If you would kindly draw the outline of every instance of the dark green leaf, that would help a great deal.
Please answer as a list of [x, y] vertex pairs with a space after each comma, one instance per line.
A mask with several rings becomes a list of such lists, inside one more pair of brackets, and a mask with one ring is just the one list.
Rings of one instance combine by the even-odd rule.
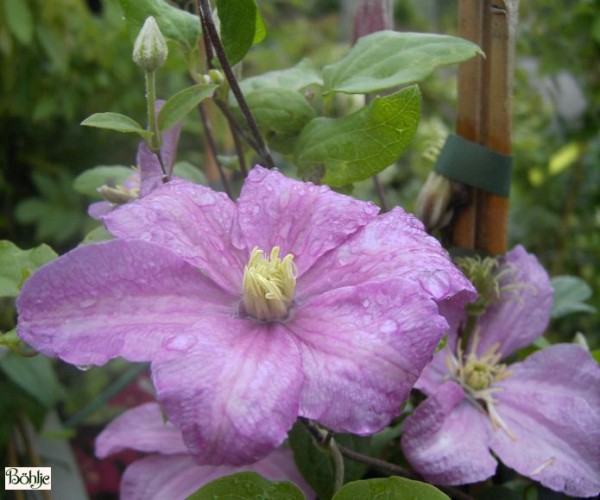
[[345, 485], [334, 495], [334, 500], [392, 500], [396, 499], [409, 500], [449, 500], [448, 496], [430, 484], [398, 477], [390, 477], [388, 478], [378, 478], [352, 482]]
[[242, 499], [255, 500], [304, 500], [304, 496], [300, 489], [291, 482], [271, 482], [255, 472], [242, 472], [219, 478], [213, 481], [204, 486], [188, 497], [188, 500]]
[[303, 96], [296, 91], [284, 88], [262, 88], [251, 92], [246, 95], [246, 100], [256, 120], [260, 130], [268, 143], [273, 149], [286, 154], [292, 152], [295, 143], [302, 129], [315, 115], [314, 110]]
[[202, 171], [197, 167], [186, 161], [177, 162], [174, 166], [173, 175], [182, 178], [186, 179], [193, 182], [197, 184], [205, 185], [207, 184], [206, 179]]
[[592, 296], [591, 288], [581, 279], [577, 277], [564, 275], [552, 278], [551, 283], [554, 290], [554, 302], [551, 317], [555, 319], [574, 313], [593, 313], [597, 310], [584, 302]]
[[250, 48], [255, 44], [263, 40], [266, 34], [266, 29], [255, 0], [217, 0], [216, 4], [220, 23], [220, 30], [221, 38], [229, 63], [233, 65], [242, 60]]
[[97, 113], [92, 115], [81, 122], [81, 125], [117, 131], [127, 133], [136, 133], [144, 138], [148, 138], [154, 135], [150, 131], [145, 129], [136, 121], [124, 115], [111, 112], [106, 112], [102, 113]]
[[179, 92], [167, 100], [160, 110], [158, 117], [158, 126], [160, 131], [163, 132], [173, 126], [181, 120], [201, 102], [206, 99], [212, 96], [217, 86], [213, 84], [198, 84], [187, 88]]
[[419, 119], [421, 96], [417, 87], [413, 86], [402, 91], [385, 97], [376, 97], [364, 108], [348, 116], [336, 119], [326, 118], [317, 118], [308, 123], [301, 133], [295, 147], [295, 154], [300, 173], [305, 178], [305, 173], [313, 169], [324, 168], [323, 182], [332, 186], [341, 186], [366, 179], [379, 172], [395, 162], [411, 141], [416, 131]]
[[369, 93], [394, 88], [423, 80], [438, 66], [461, 62], [483, 53], [478, 46], [464, 39], [444, 35], [385, 31], [379, 31], [359, 39], [348, 55], [336, 63], [324, 68], [324, 80], [326, 92]]
[[43, 244], [35, 248], [28, 250], [22, 250], [10, 241], [2, 240], [0, 243], [0, 297], [16, 297], [19, 293], [21, 287], [24, 281], [39, 267], [59, 257], [48, 245]]
[[186, 52], [196, 51], [198, 39], [201, 33], [200, 23], [198, 17], [190, 13], [172, 6], [164, 0], [119, 0], [124, 12], [131, 32], [134, 37], [138, 34], [145, 21], [148, 16], [153, 16], [160, 28], [164, 36], [177, 42], [183, 47]]
[[97, 190], [101, 186], [106, 185], [113, 187], [119, 185], [123, 185], [127, 178], [135, 173], [133, 169], [122, 165], [99, 165], [83, 172], [74, 180], [73, 187], [76, 191], [94, 198], [101, 198]]
[[18, 41], [25, 45], [29, 45], [31, 43], [33, 36], [33, 27], [34, 27], [32, 14], [28, 4], [27, 0], [4, 0], [4, 18], [10, 31]]
[[50, 408], [64, 396], [64, 390], [57, 378], [53, 370], [51, 363], [49, 359], [41, 355], [26, 358], [13, 353], [9, 353], [0, 359], [0, 369], [15, 383], [46, 407]]
[[[314, 440], [304, 425], [297, 422], [289, 433], [289, 443], [293, 450], [296, 464], [303, 477], [322, 500], [326, 500], [332, 498], [335, 473], [334, 465], [329, 453], [317, 446]], [[335, 438], [336, 442], [350, 449], [363, 453], [368, 453], [371, 439], [350, 435], [337, 434]], [[345, 471], [344, 478], [345, 482], [355, 480], [363, 476], [366, 471], [366, 466], [357, 462], [344, 459]]]

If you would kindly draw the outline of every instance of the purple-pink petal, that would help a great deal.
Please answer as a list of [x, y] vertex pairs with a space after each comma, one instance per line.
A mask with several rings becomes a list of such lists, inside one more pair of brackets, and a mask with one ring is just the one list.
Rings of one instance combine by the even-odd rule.
[[17, 302], [19, 315], [18, 334], [26, 342], [45, 355], [56, 356], [76, 365], [102, 364], [110, 359], [120, 356], [132, 361], [149, 361], [161, 348], [164, 339], [175, 334], [193, 331], [195, 322], [209, 314], [229, 314], [235, 299], [214, 284], [196, 269], [169, 251], [147, 242], [132, 240], [113, 240], [77, 248], [38, 270], [25, 284]]
[[464, 305], [475, 298], [475, 291], [472, 285], [454, 265], [446, 252], [436, 239], [427, 235], [421, 222], [398, 207], [376, 218], [334, 249], [321, 257], [298, 284], [298, 296], [315, 295], [331, 289], [386, 279], [390, 277], [405, 277], [416, 282], [423, 291], [438, 302], [445, 301], [451, 302], [451, 307], [461, 310]]
[[488, 449], [490, 426], [486, 415], [466, 399], [463, 389], [454, 382], [448, 381], [425, 401], [419, 405], [412, 416], [407, 419], [405, 430], [401, 443], [403, 453], [415, 470], [427, 480], [435, 484], [446, 485], [456, 485], [481, 481], [494, 475], [497, 464]]
[[288, 178], [276, 171], [271, 171], [256, 165], [250, 172], [245, 182], [238, 202], [239, 212], [239, 223], [245, 243], [250, 250], [256, 245], [267, 253], [275, 246], [280, 246], [280, 255], [284, 256], [289, 253], [294, 255], [300, 276], [306, 272], [321, 255], [342, 243], [350, 235], [376, 217], [379, 210], [375, 204], [360, 201], [332, 191], [326, 186], [318, 186]]
[[151, 453], [156, 452], [164, 455], [187, 454], [187, 449], [183, 441], [179, 430], [169, 422], [165, 422], [159, 405], [151, 401], [126, 411], [110, 423], [97, 438], [95, 443], [96, 455], [100, 458], [128, 449]]
[[480, 319], [478, 324], [481, 332], [477, 350], [479, 354], [484, 353], [496, 343], [500, 343], [500, 351], [505, 358], [519, 349], [529, 345], [542, 335], [549, 322], [553, 299], [553, 293], [548, 274], [533, 255], [526, 252], [522, 246], [517, 246], [501, 261], [512, 269], [501, 281], [501, 287], [510, 287], [502, 295], [500, 301], [490, 306]]
[[109, 213], [113, 210], [114, 206], [107, 201], [100, 201], [89, 204], [87, 212], [89, 216], [97, 220], [101, 220], [101, 218]]
[[432, 353], [447, 327], [446, 321], [437, 314], [437, 306], [413, 281], [402, 279], [394, 279], [351, 287], [338, 288], [309, 300], [297, 308], [291, 321], [283, 325], [298, 339], [306, 381], [302, 390], [300, 415], [316, 420], [335, 431], [368, 434], [379, 430], [399, 414], [402, 404], [423, 368], [431, 359]]
[[163, 349], [152, 363], [153, 378], [159, 401], [171, 419], [182, 432], [189, 450], [199, 463], [240, 465], [261, 459], [282, 443], [298, 414], [298, 402], [303, 380], [300, 355], [293, 339], [278, 323], [262, 323], [248, 318], [224, 317], [209, 318], [196, 324], [200, 335], [174, 337], [166, 342]]
[[239, 295], [242, 290], [243, 269], [247, 262], [249, 250], [234, 247], [231, 242], [231, 235], [235, 228], [237, 213], [236, 205], [223, 193], [218, 193], [206, 187], [175, 179], [161, 186], [144, 198], [119, 207], [104, 218], [105, 225], [109, 231], [119, 238], [133, 238], [149, 241], [172, 251], [207, 275], [223, 288]]
[[560, 344], [534, 353], [524, 361], [509, 366], [513, 376], [499, 384], [504, 389], [497, 394], [497, 411], [509, 429], [511, 436], [501, 431], [494, 432], [490, 447], [506, 465], [552, 489], [576, 496], [594, 496], [600, 494], [600, 367], [585, 350], [576, 345]]

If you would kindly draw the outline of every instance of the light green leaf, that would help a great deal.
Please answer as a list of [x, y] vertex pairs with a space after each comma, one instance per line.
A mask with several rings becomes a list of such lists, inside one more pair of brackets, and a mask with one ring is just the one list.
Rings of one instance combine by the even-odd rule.
[[301, 131], [306, 124], [315, 117], [315, 112], [305, 98], [294, 90], [283, 88], [260, 88], [245, 95], [248, 105], [257, 122], [260, 130], [269, 145], [274, 149], [284, 154], [292, 153], [294, 145]]
[[257, 76], [245, 79], [240, 82], [240, 87], [245, 94], [257, 89], [268, 87], [268, 88], [279, 87], [295, 90], [299, 92], [312, 85], [319, 86], [323, 86], [323, 81], [320, 74], [309, 59], [304, 59], [296, 65], [290, 68], [268, 72]]
[[136, 121], [124, 115], [111, 112], [106, 112], [102, 113], [95, 113], [81, 122], [81, 125], [92, 127], [112, 130], [127, 133], [136, 133], [145, 138], [149, 138], [153, 135], [150, 131], [145, 129]]
[[138, 34], [145, 21], [148, 16], [153, 16], [158, 24], [162, 33], [166, 38], [171, 39], [179, 43], [186, 52], [191, 52], [196, 50], [199, 37], [201, 33], [200, 21], [198, 17], [190, 13], [175, 7], [163, 0], [119, 0], [121, 6], [124, 12], [131, 32], [134, 37]]
[[461, 62], [469, 59], [478, 54], [483, 54], [478, 46], [464, 39], [443, 35], [415, 33], [401, 33], [387, 30], [377, 32], [360, 38], [348, 55], [337, 63], [324, 67], [324, 82], [326, 92], [362, 93], [376, 92], [422, 81], [438, 66]]
[[213, 84], [198, 84], [187, 88], [179, 92], [166, 101], [159, 112], [158, 119], [158, 127], [161, 132], [167, 130], [181, 120], [202, 101], [212, 96], [217, 86]]
[[80, 244], [81, 245], [85, 245], [113, 239], [113, 235], [106, 230], [103, 225], [101, 225], [88, 232]]
[[415, 134], [419, 120], [421, 96], [417, 87], [413, 86], [402, 91], [385, 97], [376, 97], [364, 108], [348, 116], [336, 119], [324, 118], [317, 118], [308, 123], [301, 133], [295, 147], [296, 160], [301, 175], [316, 170], [324, 170], [323, 182], [335, 187], [341, 186], [366, 179], [379, 172], [394, 162], [406, 148]]
[[121, 165], [99, 165], [83, 172], [74, 180], [73, 187], [78, 192], [91, 197], [98, 198], [102, 198], [97, 190], [101, 186], [106, 185], [113, 187], [119, 185], [123, 185], [127, 178], [135, 173], [132, 168]]
[[430, 484], [404, 478], [396, 477], [390, 477], [386, 478], [378, 478], [352, 482], [344, 485], [333, 497], [334, 500], [354, 500], [358, 499], [379, 500], [404, 499], [409, 500], [415, 499], [440, 500], [451, 500], [448, 496]]
[[4, 0], [4, 18], [9, 30], [19, 42], [25, 45], [30, 45], [33, 37], [33, 17], [30, 9], [27, 0]]
[[58, 257], [58, 255], [48, 245], [44, 244], [28, 250], [22, 250], [10, 241], [4, 240], [0, 240], [0, 297], [15, 297], [19, 294], [21, 286], [24, 282], [36, 269]]
[[551, 316], [554, 319], [575, 313], [595, 313], [597, 309], [585, 303], [592, 295], [592, 291], [588, 284], [578, 277], [565, 275], [563, 276], [557, 276], [551, 279], [551, 283], [554, 290], [554, 301]]
[[255, 0], [217, 0], [216, 4], [220, 23], [220, 33], [222, 42], [229, 62], [233, 65], [242, 60], [248, 51], [253, 45], [262, 41], [266, 35], [266, 28], [259, 11]]
[[65, 395], [64, 389], [56, 377], [49, 359], [41, 355], [25, 358], [13, 353], [7, 353], [0, 361], [0, 368], [5, 375], [45, 406], [45, 407], [50, 408]]
[[291, 482], [271, 482], [255, 472], [243, 472], [219, 478], [207, 484], [188, 497], [188, 500], [238, 499], [259, 500], [304, 500], [305, 497], [299, 488]]
[[201, 170], [197, 167], [186, 161], [182, 161], [175, 163], [173, 173], [174, 176], [186, 179], [197, 184], [206, 185], [207, 183], [205, 176]]

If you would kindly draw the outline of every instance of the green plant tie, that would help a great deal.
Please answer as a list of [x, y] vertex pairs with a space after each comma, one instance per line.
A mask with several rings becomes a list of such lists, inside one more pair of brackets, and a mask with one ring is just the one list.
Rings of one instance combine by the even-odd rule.
[[434, 168], [436, 172], [448, 178], [479, 189], [490, 192], [499, 196], [508, 197], [510, 190], [513, 158], [496, 152], [482, 145], [474, 143], [456, 135], [450, 135], [446, 141]]

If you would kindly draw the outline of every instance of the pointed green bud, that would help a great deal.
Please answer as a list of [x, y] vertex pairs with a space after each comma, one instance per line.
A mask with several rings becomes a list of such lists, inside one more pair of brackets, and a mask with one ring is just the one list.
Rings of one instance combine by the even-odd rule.
[[154, 18], [150, 15], [146, 20], [135, 41], [133, 52], [133, 61], [146, 71], [153, 72], [160, 68], [164, 63], [168, 55], [168, 49], [166, 41], [160, 30], [160, 29]]

